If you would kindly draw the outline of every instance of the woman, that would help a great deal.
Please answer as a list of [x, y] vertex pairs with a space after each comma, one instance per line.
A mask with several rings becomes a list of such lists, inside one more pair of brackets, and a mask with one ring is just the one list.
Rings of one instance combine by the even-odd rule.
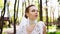
[[25, 10], [25, 16], [23, 17], [18, 29], [17, 28], [16, 34], [46, 34], [46, 29], [45, 24], [41, 21], [37, 23], [37, 20], [36, 20], [38, 16], [38, 10], [36, 6], [34, 5], [29, 5]]

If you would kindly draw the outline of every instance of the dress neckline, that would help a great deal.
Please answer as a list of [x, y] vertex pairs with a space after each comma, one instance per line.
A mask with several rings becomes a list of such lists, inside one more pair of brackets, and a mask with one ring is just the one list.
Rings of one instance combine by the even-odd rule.
[[[36, 29], [37, 24], [36, 23], [31, 33], [32, 34], [35, 29]], [[28, 34], [27, 29], [26, 32]]]

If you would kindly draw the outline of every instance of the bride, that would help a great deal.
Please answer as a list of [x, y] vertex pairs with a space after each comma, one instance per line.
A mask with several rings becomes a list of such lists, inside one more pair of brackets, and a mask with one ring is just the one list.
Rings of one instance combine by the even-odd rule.
[[46, 27], [44, 23], [45, 22], [39, 21], [37, 24], [37, 20], [36, 20], [38, 16], [38, 10], [36, 6], [34, 5], [29, 5], [25, 10], [25, 16], [23, 17], [18, 29], [17, 28], [16, 34], [46, 34]]

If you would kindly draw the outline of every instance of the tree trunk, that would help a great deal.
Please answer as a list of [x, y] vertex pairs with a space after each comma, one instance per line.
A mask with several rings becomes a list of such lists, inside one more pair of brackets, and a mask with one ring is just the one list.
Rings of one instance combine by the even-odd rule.
[[42, 0], [40, 0], [40, 13], [39, 11], [40, 15], [40, 21], [43, 21], [42, 16]]
[[14, 9], [14, 34], [16, 34], [16, 6], [17, 0], [15, 0]]

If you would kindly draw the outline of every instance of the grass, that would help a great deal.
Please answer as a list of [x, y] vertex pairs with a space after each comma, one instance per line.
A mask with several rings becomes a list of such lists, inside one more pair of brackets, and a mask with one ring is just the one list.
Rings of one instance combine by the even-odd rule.
[[60, 34], [60, 32], [49, 32], [46, 34]]
[[[46, 34], [60, 34], [60, 32], [49, 32]], [[5, 33], [3, 32], [3, 34], [7, 34]]]

